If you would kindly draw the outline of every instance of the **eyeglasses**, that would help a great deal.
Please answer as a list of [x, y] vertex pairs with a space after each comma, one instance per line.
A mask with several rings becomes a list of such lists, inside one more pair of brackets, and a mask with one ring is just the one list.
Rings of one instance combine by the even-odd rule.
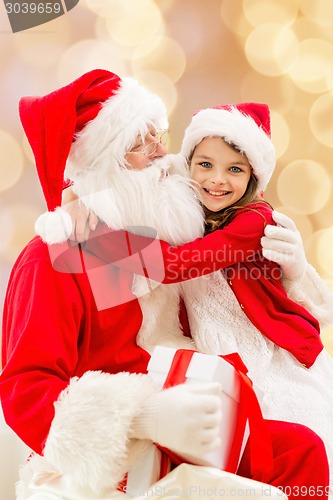
[[134, 150], [128, 151], [127, 155], [128, 154], [144, 154], [145, 156], [149, 156], [155, 153], [157, 149], [159, 144], [166, 145], [168, 140], [168, 130], [161, 130], [163, 131], [158, 131], [155, 136], [155, 140], [146, 144], [143, 144], [137, 147], [141, 149], [133, 151]]

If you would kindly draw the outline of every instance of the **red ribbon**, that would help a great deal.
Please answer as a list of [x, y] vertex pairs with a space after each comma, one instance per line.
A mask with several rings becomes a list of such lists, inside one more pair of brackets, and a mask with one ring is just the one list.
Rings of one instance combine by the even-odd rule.
[[183, 383], [186, 381], [186, 374], [190, 363], [193, 356], [196, 351], [192, 350], [179, 349], [175, 353], [167, 376], [163, 385], [163, 390]]
[[[237, 416], [236, 429], [227, 465], [225, 471], [234, 473], [237, 471], [246, 423], [248, 420], [250, 435], [249, 440], [250, 452], [251, 472], [252, 476], [257, 476], [264, 469], [273, 468], [273, 457], [271, 440], [266, 423], [262, 415], [259, 403], [253, 389], [252, 382], [247, 375], [248, 370], [241, 359], [237, 352], [227, 355], [221, 355], [220, 357], [232, 365], [239, 375], [240, 385], [240, 393], [239, 410]], [[176, 351], [169, 371], [163, 387], [165, 389], [185, 382], [187, 370], [193, 355], [197, 351], [180, 349]], [[165, 448], [159, 447], [161, 451], [167, 454], [172, 461], [177, 465], [185, 462], [182, 458]]]

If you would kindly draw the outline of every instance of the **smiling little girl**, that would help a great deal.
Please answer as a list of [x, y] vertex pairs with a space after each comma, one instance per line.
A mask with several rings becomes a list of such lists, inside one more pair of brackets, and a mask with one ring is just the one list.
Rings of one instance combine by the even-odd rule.
[[266, 225], [271, 223], [272, 209], [261, 197], [274, 168], [275, 158], [268, 144], [270, 132], [268, 106], [250, 103], [231, 106], [220, 106], [200, 111], [195, 115], [186, 131], [182, 147], [182, 154], [187, 159], [191, 177], [197, 184], [206, 215], [206, 232], [211, 233], [218, 229], [225, 233], [225, 244], [220, 249], [220, 256], [225, 262], [224, 269], [208, 276], [182, 283], [182, 292], [188, 313], [191, 333], [199, 351], [214, 354], [226, 354], [238, 352], [249, 370], [249, 376], [263, 394], [262, 408], [265, 418], [296, 422], [309, 426], [321, 436], [325, 443], [331, 468], [333, 467], [333, 429], [331, 424], [333, 416], [333, 360], [326, 350], [319, 347], [319, 326], [315, 318], [303, 307], [289, 299], [282, 286], [278, 267], [263, 258], [260, 241]]

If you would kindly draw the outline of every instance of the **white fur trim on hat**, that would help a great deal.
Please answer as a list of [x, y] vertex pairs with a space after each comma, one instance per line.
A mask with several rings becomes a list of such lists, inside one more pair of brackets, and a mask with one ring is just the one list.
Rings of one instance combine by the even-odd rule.
[[39, 216], [35, 223], [35, 228], [36, 234], [40, 236], [45, 243], [52, 244], [60, 243], [66, 241], [72, 233], [73, 227], [72, 221], [70, 215], [59, 207], [58, 207], [52, 212], [46, 212]]
[[181, 153], [187, 158], [189, 158], [195, 147], [206, 137], [216, 136], [224, 138], [227, 143], [236, 145], [243, 154], [245, 154], [253, 169], [253, 171], [258, 180], [258, 191], [264, 191], [269, 181], [275, 167], [276, 157], [274, 147], [271, 140], [262, 128], [259, 127], [251, 117], [242, 113], [235, 108], [230, 110], [214, 109], [205, 109], [198, 112], [193, 118], [185, 133], [181, 149]]
[[131, 78], [124, 78], [115, 94], [105, 101], [97, 116], [86, 125], [73, 142], [65, 171], [65, 177], [77, 182], [87, 170], [93, 169], [96, 174], [100, 169], [103, 176], [105, 167], [111, 169], [123, 165], [125, 153], [133, 146], [138, 135], [145, 136], [150, 124], [159, 130], [168, 129], [167, 111], [163, 102], [157, 95], [143, 87], [135, 80]]

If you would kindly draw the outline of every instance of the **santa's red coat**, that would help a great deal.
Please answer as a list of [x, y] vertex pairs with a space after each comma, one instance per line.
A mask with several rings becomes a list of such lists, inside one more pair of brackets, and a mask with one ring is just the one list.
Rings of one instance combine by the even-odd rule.
[[[4, 309], [2, 356], [1, 395], [4, 413], [9, 424], [28, 446], [38, 453], [42, 452], [54, 414], [54, 403], [73, 377], [80, 377], [89, 370], [100, 370], [107, 373], [130, 372], [145, 373], [149, 357], [148, 353], [136, 345], [136, 336], [142, 323], [142, 314], [137, 298], [132, 294], [132, 300], [105, 310], [97, 310], [87, 273], [80, 269], [80, 250], [78, 246], [71, 247], [66, 256], [69, 269], [76, 265], [76, 273], [56, 271], [52, 265], [47, 245], [37, 236], [24, 249], [14, 266], [9, 282]], [[104, 293], [109, 294], [121, 295], [123, 288], [129, 296], [133, 277], [131, 273], [112, 267], [107, 270], [111, 285]], [[94, 255], [86, 254], [83, 259], [85, 267], [95, 268], [101, 263]]]

